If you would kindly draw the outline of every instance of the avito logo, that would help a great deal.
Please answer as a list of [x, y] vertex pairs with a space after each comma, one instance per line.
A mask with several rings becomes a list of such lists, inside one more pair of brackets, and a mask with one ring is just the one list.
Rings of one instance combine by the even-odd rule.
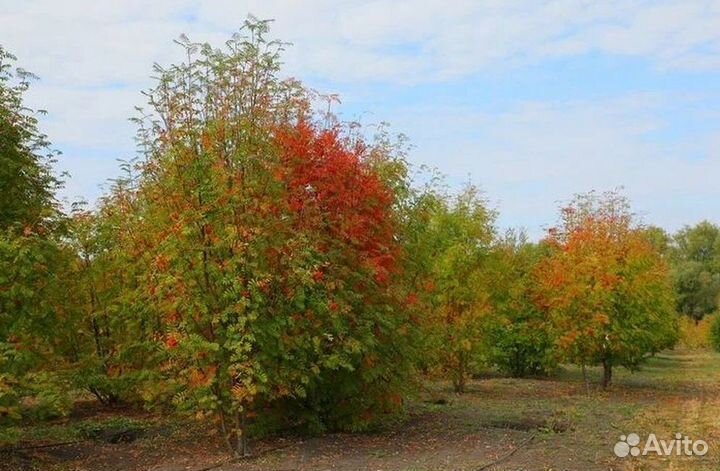
[[616, 456], [623, 458], [630, 456], [634, 457], [641, 456], [645, 456], [654, 454], [658, 456], [669, 456], [673, 455], [682, 456], [703, 456], [708, 453], [709, 447], [706, 441], [702, 440], [693, 440], [686, 436], [680, 433], [676, 434], [674, 439], [670, 440], [659, 440], [654, 433], [649, 434], [643, 446], [640, 445], [641, 439], [639, 435], [635, 433], [631, 433], [627, 435], [621, 435], [619, 440], [615, 445], [613, 449]]

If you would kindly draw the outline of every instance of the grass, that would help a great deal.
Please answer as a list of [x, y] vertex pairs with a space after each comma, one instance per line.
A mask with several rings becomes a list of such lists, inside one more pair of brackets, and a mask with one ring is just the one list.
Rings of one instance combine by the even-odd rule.
[[87, 439], [105, 430], [121, 429], [146, 430], [158, 427], [158, 421], [154, 419], [141, 419], [118, 416], [116, 417], [92, 417], [76, 421], [66, 420], [31, 424], [0, 427], [0, 447], [9, 447], [19, 444], [36, 444], [62, 442]]
[[[608, 392], [594, 386], [590, 394], [586, 392], [581, 370], [572, 366], [563, 367], [554, 377], [547, 379], [523, 379], [493, 378], [472, 382], [466, 395], [454, 396], [445, 384], [435, 385], [434, 395], [443, 392], [452, 399], [443, 414], [443, 420], [463, 428], [468, 433], [495, 429], [498, 436], [507, 428], [535, 434], [533, 444], [498, 469], [537, 469], [541, 463], [546, 469], [595, 469], [646, 470], [679, 469], [690, 471], [720, 469], [720, 355], [709, 351], [681, 350], [663, 353], [652, 358], [638, 371], [633, 372], [619, 368], [615, 371], [614, 383]], [[617, 459], [611, 450], [621, 434], [637, 433], [644, 439], [652, 432], [660, 439], [671, 440], [678, 432], [695, 439], [703, 439], [710, 444], [710, 452], [704, 457], [645, 457]], [[591, 368], [589, 374], [596, 384], [603, 373], [599, 368]]]
[[[652, 357], [641, 370], [634, 372], [617, 369], [611, 390], [603, 391], [596, 387], [587, 394], [580, 369], [568, 366], [549, 379], [518, 379], [494, 377], [470, 381], [466, 395], [455, 395], [448, 383], [436, 382], [428, 384], [423, 395], [410, 405], [403, 420], [391, 422], [377, 433], [335, 434], [309, 438], [269, 438], [255, 444], [257, 450], [273, 450], [249, 462], [224, 466], [223, 470], [303, 469], [410, 471], [474, 470], [516, 451], [491, 469], [498, 470], [538, 469], [543, 470], [598, 470], [647, 471], [664, 470], [707, 471], [720, 469], [720, 355], [706, 351], [677, 350]], [[107, 446], [84, 441], [82, 447], [96, 447], [89, 450], [75, 450], [84, 460], [65, 454], [39, 456], [40, 467], [26, 469], [60, 470], [91, 469], [116, 469], [119, 463], [125, 471], [147, 469], [161, 465], [171, 470], [205, 466], [222, 458], [224, 452], [216, 444], [218, 438], [199, 426], [151, 416], [96, 415], [65, 421], [1, 429], [0, 439], [8, 443], [22, 443], [63, 441], [88, 437], [93, 431], [117, 427], [170, 430], [165, 434], [149, 433], [132, 443]], [[635, 432], [644, 438], [651, 432], [661, 439], [672, 439], [676, 432], [709, 442], [710, 451], [706, 457], [654, 456], [619, 459], [611, 452], [620, 435]], [[590, 369], [590, 376], [597, 381], [602, 373], [599, 369]]]

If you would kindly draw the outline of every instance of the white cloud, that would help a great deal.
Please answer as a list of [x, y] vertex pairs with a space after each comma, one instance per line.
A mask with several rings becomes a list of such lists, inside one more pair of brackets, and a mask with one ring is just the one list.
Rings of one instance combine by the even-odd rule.
[[[479, 112], [471, 108], [414, 108], [401, 110], [390, 120], [409, 131], [417, 147], [413, 158], [447, 173], [453, 182], [466, 181], [468, 175], [483, 188], [500, 209], [502, 224], [510, 226], [523, 223], [535, 237], [541, 235], [543, 226], [555, 221], [557, 202], [568, 200], [573, 194], [593, 190], [608, 190], [623, 187], [636, 204], [636, 209], [650, 222], [672, 229], [720, 213], [720, 189], [715, 182], [720, 170], [720, 118], [711, 117], [716, 128], [688, 139], [661, 139], [672, 126], [669, 117], [689, 104], [693, 98], [650, 94], [631, 94], [619, 98], [589, 101], [525, 102], [499, 113]], [[688, 159], [689, 155], [702, 155], [702, 159]]]
[[28, 0], [22, 2], [0, 0], [2, 41], [23, 56], [36, 71], [59, 82], [75, 84], [143, 80], [153, 61], [165, 61], [173, 57], [171, 40], [181, 32], [222, 35], [239, 27], [248, 13], [276, 20], [274, 34], [298, 45], [287, 53], [288, 68], [301, 75], [310, 74], [342, 81], [365, 80], [398, 81], [439, 80], [467, 75], [489, 68], [537, 62], [549, 57], [566, 56], [592, 51], [645, 57], [661, 68], [720, 68], [720, 3], [716, 0], [617, 0], [602, 2], [587, 0], [550, 0], [531, 2], [516, 0], [409, 0], [387, 1], [311, 0], [305, 1], [281, 0], [152, 1]]
[[280, 0], [152, 1], [28, 0], [24, 1], [0, 0], [2, 42], [20, 55], [24, 63], [47, 80], [66, 85], [101, 85], [118, 82], [134, 85], [144, 83], [153, 62], [166, 62], [177, 56], [171, 40], [183, 32], [199, 37], [222, 38], [240, 26], [249, 12], [263, 18], [277, 18], [273, 34], [297, 44], [285, 55], [289, 71], [300, 76], [310, 75], [343, 82], [375, 80], [401, 83], [452, 79], [485, 70], [538, 62], [547, 58], [574, 55], [594, 51], [644, 57], [662, 68], [720, 68], [720, 3], [716, 0], [619, 0], [603, 2], [588, 0], [550, 0], [531, 2], [516, 0], [434, 0], [416, 1]]

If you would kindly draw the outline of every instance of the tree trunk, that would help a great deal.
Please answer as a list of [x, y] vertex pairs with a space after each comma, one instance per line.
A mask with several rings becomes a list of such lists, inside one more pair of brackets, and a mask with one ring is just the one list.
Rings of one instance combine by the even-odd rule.
[[603, 380], [602, 385], [603, 389], [607, 389], [611, 385], [612, 379], [612, 365], [609, 360], [605, 359], [602, 364], [603, 364]]
[[460, 375], [455, 386], [455, 392], [459, 394], [463, 394], [465, 391], [465, 381], [464, 374], [460, 371]]
[[461, 352], [458, 359], [458, 367], [456, 373], [456, 377], [454, 381], [454, 389], [456, 393], [461, 394], [465, 392], [465, 359], [463, 354]]
[[231, 455], [236, 455], [236, 451], [233, 446], [230, 438], [231, 438], [226, 422], [225, 414], [222, 408], [222, 404], [221, 404], [219, 412], [220, 425], [221, 429], [221, 433], [226, 446], [228, 450]]
[[242, 410], [238, 413], [237, 422], [237, 454], [241, 457], [246, 457], [250, 455], [247, 436], [246, 409], [245, 405]]

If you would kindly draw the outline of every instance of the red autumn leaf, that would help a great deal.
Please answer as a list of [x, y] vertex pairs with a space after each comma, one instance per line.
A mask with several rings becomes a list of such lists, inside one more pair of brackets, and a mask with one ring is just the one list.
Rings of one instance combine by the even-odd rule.
[[165, 342], [167, 347], [170, 349], [173, 349], [177, 347], [179, 342], [175, 336], [171, 334], [172, 335], [168, 335]]

